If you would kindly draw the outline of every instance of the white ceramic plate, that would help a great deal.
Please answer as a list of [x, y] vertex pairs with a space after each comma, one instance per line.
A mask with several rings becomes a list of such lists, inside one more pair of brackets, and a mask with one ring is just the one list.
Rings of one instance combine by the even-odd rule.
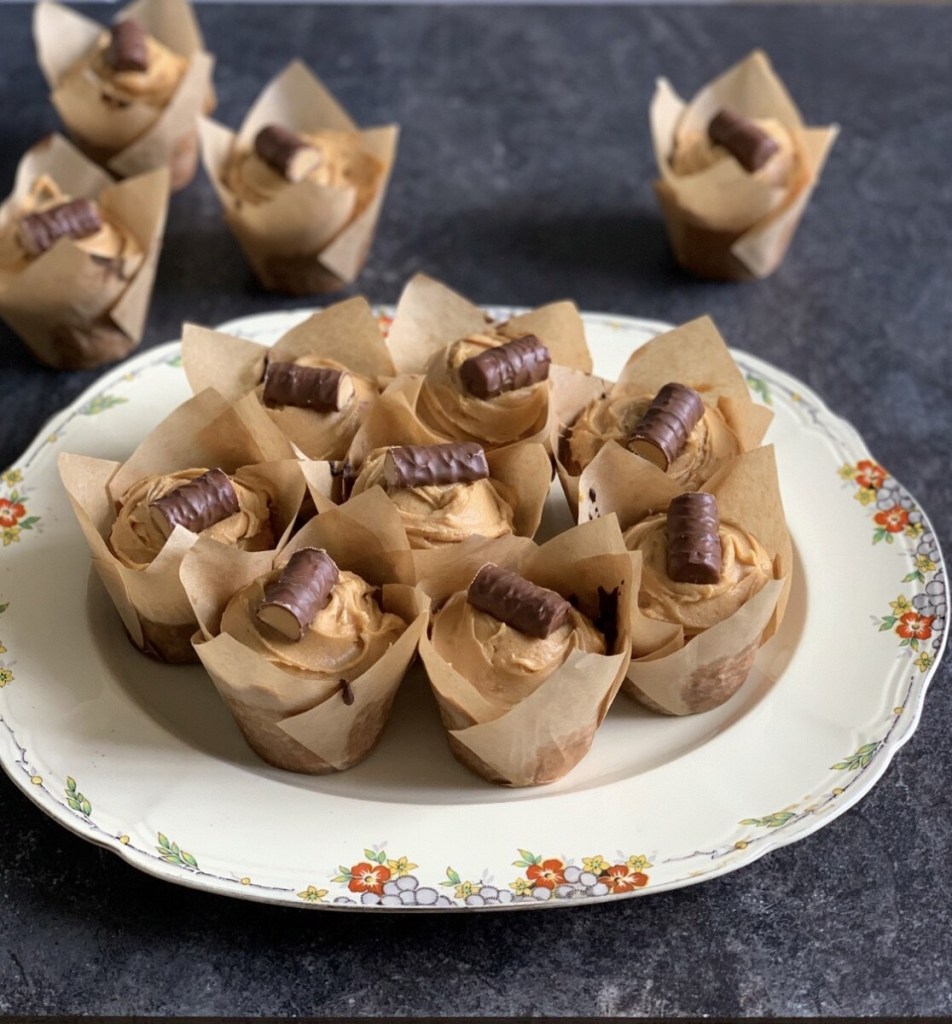
[[[132, 649], [102, 588], [88, 576], [89, 556], [55, 471], [61, 450], [121, 460], [188, 392], [176, 342], [144, 353], [106, 375], [52, 422], [0, 483], [0, 757], [11, 778], [35, 803], [67, 828], [118, 853], [135, 866], [169, 881], [233, 896], [291, 905], [365, 909], [535, 907], [608, 900], [682, 886], [744, 866], [773, 848], [805, 837], [866, 794], [916, 727], [927, 685], [945, 643], [945, 574], [934, 531], [908, 492], [876, 465], [857, 433], [798, 382], [751, 355], [735, 354], [755, 395], [776, 411], [767, 439], [776, 445], [784, 499], [797, 554], [797, 579], [782, 631], [762, 649], [750, 679], [723, 708], [681, 719], [655, 716], [620, 695], [582, 765], [558, 783], [532, 791], [496, 789], [467, 772], [450, 756], [424, 679], [415, 673], [406, 680], [379, 748], [363, 764], [338, 776], [304, 777], [269, 768], [250, 752], [202, 669], [159, 666]], [[654, 322], [585, 315], [597, 372], [614, 377], [632, 349], [665, 326]], [[303, 314], [270, 314], [233, 322], [224, 329], [261, 341], [273, 341]], [[569, 525], [564, 500], [554, 492], [547, 515], [548, 531]]]

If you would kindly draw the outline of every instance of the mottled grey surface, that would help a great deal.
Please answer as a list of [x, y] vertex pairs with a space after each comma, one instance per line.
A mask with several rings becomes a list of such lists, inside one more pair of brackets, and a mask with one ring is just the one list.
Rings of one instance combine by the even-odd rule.
[[[392, 301], [411, 272], [428, 270], [479, 301], [534, 304], [569, 295], [583, 307], [680, 321], [710, 311], [733, 345], [763, 356], [806, 381], [864, 435], [872, 450], [915, 493], [946, 537], [952, 496], [948, 450], [952, 435], [952, 107], [952, 10], [918, 8], [277, 8], [208, 6], [199, 15], [218, 60], [219, 117], [234, 125], [267, 78], [298, 54], [311, 62], [361, 123], [399, 120], [405, 133], [386, 211], [361, 287], [374, 301]], [[56, 826], [0, 777], [0, 1013], [181, 1014], [425, 1014], [758, 1015], [952, 1013], [950, 850], [950, 671], [947, 663], [934, 681], [920, 728], [869, 797], [815, 835], [732, 875], [689, 889], [615, 905], [519, 915], [373, 918], [308, 914], [208, 896], [155, 881]], [[653, 202], [646, 111], [655, 76], [666, 73], [687, 94], [757, 44], [766, 47], [811, 123], [841, 122], [843, 133], [784, 268], [771, 280], [741, 287], [695, 283], [673, 267]], [[174, 337], [183, 318], [212, 323], [241, 314], [299, 305], [258, 291], [225, 229], [207, 182], [200, 180], [174, 198], [145, 346]], [[0, 186], [7, 191], [20, 151], [57, 125], [33, 57], [26, 5], [0, 14]], [[95, 378], [40, 370], [10, 333], [0, 327], [0, 466], [13, 462], [47, 418]]]

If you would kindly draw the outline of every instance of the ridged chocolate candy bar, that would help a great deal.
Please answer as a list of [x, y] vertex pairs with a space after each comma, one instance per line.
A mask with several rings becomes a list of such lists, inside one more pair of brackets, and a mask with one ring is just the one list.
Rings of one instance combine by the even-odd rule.
[[221, 469], [215, 468], [178, 487], [151, 503], [155, 523], [167, 538], [179, 524], [194, 533], [198, 533], [238, 512], [239, 506], [237, 496], [229, 478]]
[[527, 635], [543, 640], [566, 622], [571, 611], [571, 604], [555, 591], [537, 586], [518, 574], [489, 563], [480, 568], [468, 589], [467, 599], [471, 605]]
[[295, 183], [302, 181], [315, 169], [320, 165], [322, 158], [320, 152], [306, 143], [294, 133], [280, 125], [272, 124], [261, 129], [255, 137], [254, 146], [256, 154], [266, 163], [290, 182]]
[[266, 406], [287, 405], [312, 409], [319, 412], [338, 411], [344, 408], [356, 392], [351, 375], [345, 371], [328, 368], [309, 367], [286, 362], [269, 362], [263, 378], [263, 401]]
[[80, 239], [91, 236], [101, 229], [102, 223], [97, 204], [88, 198], [80, 198], [22, 217], [17, 224], [19, 240], [27, 255], [34, 258], [46, 252], [60, 238]]
[[719, 516], [715, 496], [705, 492], [687, 492], [674, 499], [670, 504], [667, 515], [667, 572], [670, 579], [678, 583], [715, 584], [721, 579], [722, 552], [719, 534]]
[[257, 618], [293, 641], [300, 641], [318, 613], [330, 603], [333, 591], [339, 579], [339, 570], [332, 558], [323, 549], [303, 548], [294, 553], [277, 578], [265, 587], [262, 603], [257, 612]]
[[113, 70], [121, 72], [143, 72], [148, 70], [148, 54], [145, 30], [139, 22], [132, 18], [127, 18], [114, 24], [110, 31], [110, 41], [105, 53], [105, 61]]
[[484, 450], [477, 442], [459, 442], [426, 446], [402, 446], [390, 448], [385, 457], [383, 476], [385, 490], [395, 490], [423, 486], [470, 482], [489, 478], [489, 469]]
[[532, 385], [548, 378], [551, 360], [547, 347], [535, 335], [527, 335], [496, 347], [490, 348], [464, 361], [459, 368], [460, 381], [469, 393], [480, 399], [489, 399], [503, 393]]
[[712, 142], [725, 148], [734, 156], [746, 171], [753, 173], [762, 168], [779, 149], [778, 143], [754, 122], [729, 108], [723, 108], [711, 120], [708, 127], [708, 135]]
[[658, 392], [648, 409], [639, 421], [627, 443], [628, 450], [646, 459], [665, 471], [677, 457], [694, 427], [704, 414], [704, 404], [699, 394], [691, 388], [677, 383], [668, 383]]

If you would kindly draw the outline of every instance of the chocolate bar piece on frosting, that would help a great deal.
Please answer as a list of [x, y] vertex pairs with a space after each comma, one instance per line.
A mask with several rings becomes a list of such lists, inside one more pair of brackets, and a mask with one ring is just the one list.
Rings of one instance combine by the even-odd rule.
[[464, 361], [459, 368], [460, 381], [469, 393], [480, 399], [487, 399], [540, 382], [548, 378], [551, 360], [547, 347], [535, 335], [527, 335], [499, 346], [490, 348]]
[[105, 52], [105, 61], [113, 70], [121, 72], [143, 72], [149, 69], [146, 31], [141, 24], [133, 18], [127, 18], [116, 23], [111, 27], [109, 44]]
[[269, 362], [264, 375], [263, 401], [266, 406], [287, 405], [312, 409], [319, 412], [338, 411], [344, 408], [356, 392], [352, 376], [345, 371], [324, 367], [311, 367], [285, 362]]
[[713, 117], [708, 126], [708, 136], [713, 143], [722, 146], [732, 154], [746, 171], [753, 173], [763, 167], [779, 150], [779, 144], [754, 122], [730, 108], [723, 108]]
[[473, 482], [489, 477], [489, 468], [483, 448], [476, 442], [459, 442], [424, 446], [399, 446], [390, 448], [385, 456], [383, 475], [385, 489], [394, 490], [422, 486]]
[[325, 550], [306, 547], [295, 552], [277, 577], [265, 587], [262, 602], [257, 612], [259, 619], [293, 641], [300, 641], [318, 613], [328, 606], [339, 577], [339, 568]]
[[670, 504], [667, 515], [667, 574], [673, 582], [697, 584], [716, 584], [721, 579], [722, 553], [719, 531], [719, 515], [715, 496], [705, 492], [687, 492], [674, 499]]
[[517, 574], [488, 562], [480, 568], [468, 589], [467, 599], [472, 606], [532, 637], [544, 639], [566, 622], [571, 612], [571, 604], [556, 592], [536, 585]]
[[167, 538], [179, 524], [194, 533], [198, 533], [238, 512], [239, 504], [235, 491], [228, 476], [219, 468], [214, 468], [178, 487], [151, 503], [155, 524]]
[[704, 404], [700, 395], [692, 388], [676, 383], [667, 383], [657, 394], [635, 428], [627, 443], [629, 450], [651, 462], [664, 471], [678, 456], [691, 432], [704, 413]]
[[321, 153], [287, 128], [276, 124], [270, 124], [260, 130], [254, 139], [254, 148], [257, 156], [291, 183], [300, 183], [319, 166], [322, 160]]
[[97, 204], [88, 198], [79, 198], [21, 217], [17, 226], [20, 243], [29, 257], [34, 258], [46, 252], [59, 238], [81, 239], [93, 235], [102, 228], [102, 222]]

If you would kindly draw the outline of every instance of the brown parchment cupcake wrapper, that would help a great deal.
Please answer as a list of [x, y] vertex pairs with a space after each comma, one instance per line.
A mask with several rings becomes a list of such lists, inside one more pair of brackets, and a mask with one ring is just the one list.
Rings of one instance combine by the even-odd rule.
[[[532, 537], [540, 524], [552, 477], [551, 463], [547, 448], [543, 443], [544, 435], [542, 431], [533, 437], [502, 448], [485, 450], [491, 480], [503, 485], [498, 491], [513, 504], [515, 533]], [[354, 438], [345, 460], [350, 467], [359, 468], [368, 454], [378, 448], [399, 445], [427, 445], [443, 443], [451, 440], [436, 433], [416, 417], [416, 409], [423, 378], [415, 375], [400, 375], [392, 382], [369, 410], [363, 423]], [[333, 492], [339, 501], [342, 495], [339, 487]]]
[[87, 369], [122, 358], [139, 344], [144, 330], [165, 225], [168, 197], [168, 172], [163, 168], [116, 184], [64, 138], [53, 134], [31, 148], [20, 161], [13, 191], [0, 208], [0, 233], [10, 230], [35, 180], [46, 174], [71, 198], [92, 198], [134, 238], [145, 256], [130, 278], [85, 251], [69, 239], [62, 239], [14, 276], [0, 276], [0, 315], [43, 363], [58, 369]]
[[[450, 344], [471, 334], [487, 330], [494, 323], [484, 311], [439, 281], [418, 273], [406, 285], [401, 295], [388, 331], [387, 341], [398, 371], [402, 373], [423, 373], [430, 358]], [[553, 363], [588, 372], [592, 370], [592, 359], [585, 339], [584, 326], [577, 308], [572, 301], [559, 301], [519, 315], [498, 326], [508, 336], [515, 338], [528, 334], [536, 334], [547, 346]]]
[[[230, 474], [241, 468], [244, 479], [257, 482], [276, 498], [272, 519], [278, 540], [271, 556], [284, 545], [298, 513], [306, 489], [299, 463], [289, 456], [288, 445], [281, 437], [260, 443], [252, 407], [251, 423], [217, 394], [209, 389], [180, 406], [141, 443], [126, 464], [63, 452], [58, 467], [70, 501], [91, 551], [93, 564], [112, 599], [132, 640], [139, 648], [163, 660], [180, 661], [187, 652], [182, 644], [185, 629], [195, 630], [195, 620], [179, 579], [179, 566], [199, 536], [177, 526], [153, 562], [144, 570], [131, 569], [119, 561], [108, 546], [109, 533], [116, 519], [116, 500], [134, 483], [143, 478], [193, 467], [220, 467]], [[272, 462], [275, 451], [286, 457]], [[264, 416], [265, 430], [274, 429]]]
[[[767, 446], [742, 454], [724, 464], [701, 489], [716, 495], [720, 518], [741, 528], [761, 542], [773, 564], [775, 579], [726, 619], [686, 642], [681, 628], [673, 623], [663, 623], [645, 616], [634, 603], [631, 633], [633, 657], [624, 689], [635, 698], [648, 693], [648, 705], [671, 714], [685, 714], [708, 709], [726, 700], [742, 683], [753, 659], [748, 648], [755, 650], [779, 628], [785, 611], [793, 573], [792, 545], [783, 512], [773, 446]], [[623, 473], [625, 452], [617, 445], [607, 445], [597, 456], [583, 476], [583, 486], [590, 482], [600, 513], [616, 512], [623, 532], [648, 515], [664, 511], [681, 489], [662, 474], [641, 480], [637, 489], [626, 485]], [[631, 553], [638, 583], [641, 577], [641, 553]], [[583, 492], [580, 515], [590, 515], [589, 495]], [[642, 676], [651, 683], [641, 686]]]
[[[266, 289], [303, 295], [333, 292], [356, 279], [366, 261], [384, 200], [396, 154], [399, 128], [393, 125], [360, 130], [324, 86], [306, 66], [296, 60], [268, 84], [251, 109], [237, 133], [216, 122], [203, 118], [199, 129], [204, 166], [221, 203], [226, 221], [260, 282]], [[379, 161], [383, 169], [372, 199], [356, 215], [356, 190], [324, 186], [308, 181], [290, 184], [270, 200], [256, 204], [241, 201], [225, 184], [225, 171], [237, 148], [249, 150], [259, 129], [274, 122], [297, 133], [329, 129], [360, 133], [364, 149]]]
[[[634, 352], [625, 365], [616, 384], [608, 388], [608, 396], [620, 391], [653, 395], [671, 381], [698, 389], [706, 404], [717, 409], [742, 452], [754, 449], [760, 444], [773, 418], [772, 410], [753, 401], [745, 380], [712, 320], [706, 315], [655, 337]], [[576, 477], [567, 461], [570, 425], [588, 403], [588, 395], [598, 389], [593, 383], [588, 390], [583, 382], [562, 373], [555, 378], [559, 407], [565, 418], [554, 443], [558, 455], [557, 468], [571, 507], [575, 501], [577, 516], [597, 514], [607, 510], [591, 497], [592, 490], [599, 491], [588, 468]], [[613, 465], [626, 485], [638, 490], [659, 477], [658, 486], [668, 479], [663, 470], [611, 440], [606, 446], [617, 450]], [[709, 475], [713, 475], [724, 462], [721, 458], [710, 467]]]
[[576, 652], [527, 698], [508, 709], [483, 697], [479, 690], [438, 653], [432, 641], [424, 635], [419, 649], [449, 735], [450, 749], [461, 762], [491, 782], [512, 786], [542, 785], [560, 778], [584, 757], [622, 681], [629, 660], [632, 589], [632, 564], [614, 516], [568, 530], [541, 547], [514, 537], [475, 545], [459, 545], [455, 562], [448, 551], [416, 552], [421, 584], [434, 598], [437, 605], [458, 590], [464, 590], [481, 564], [489, 560], [519, 572], [535, 583], [578, 598], [580, 610], [595, 620], [599, 614], [599, 587], [608, 594], [617, 590], [615, 654], [601, 655]]
[[[653, 145], [661, 177], [655, 185], [674, 254], [681, 265], [703, 277], [741, 281], [768, 276], [780, 265], [838, 132], [838, 126], [805, 128], [800, 114], [763, 51], [755, 51], [703, 88], [688, 105], [679, 97], [666, 79], [659, 79], [650, 110]], [[785, 189], [749, 175], [738, 176], [732, 161], [722, 161], [699, 173], [675, 175], [670, 161], [679, 134], [690, 129], [705, 132], [712, 115], [727, 106], [751, 118], [775, 118], [790, 135], [795, 160]]]
[[[428, 619], [429, 602], [422, 591], [399, 581], [389, 559], [401, 524], [384, 511], [382, 520], [374, 517], [381, 509], [371, 500], [362, 504], [364, 515], [357, 519], [352, 510], [334, 509], [310, 521], [277, 557], [266, 553], [250, 554], [202, 538], [182, 563], [181, 578], [201, 628], [193, 640], [196, 651], [253, 750], [267, 762], [287, 770], [316, 774], [345, 770], [361, 761], [371, 752], [387, 720], [394, 696], [413, 658]], [[345, 705], [338, 680], [287, 672], [219, 630], [222, 612], [233, 594], [261, 575], [284, 564], [296, 550], [306, 546], [325, 548], [341, 569], [354, 572], [380, 589], [383, 609], [400, 615], [409, 626], [375, 664], [349, 682], [355, 703]]]
[[[375, 316], [364, 298], [354, 297], [314, 314], [287, 332], [271, 347], [263, 345], [193, 324], [185, 324], [183, 329], [182, 354], [185, 373], [194, 392], [212, 386], [230, 400], [236, 400], [254, 391], [261, 383], [267, 362], [293, 361], [306, 355], [331, 360], [374, 383], [393, 376], [394, 368]], [[357, 416], [325, 417], [310, 410], [287, 407], [279, 410], [266, 410], [270, 418], [307, 457], [313, 459], [339, 459], [345, 454], [359, 423], [366, 415], [366, 408]]]
[[35, 7], [33, 27], [39, 63], [51, 91], [51, 99], [73, 139], [89, 156], [121, 178], [168, 166], [172, 191], [186, 186], [195, 174], [198, 159], [197, 120], [202, 112], [210, 113], [216, 104], [212, 81], [214, 59], [205, 49], [191, 6], [184, 0], [139, 0], [115, 14], [116, 21], [131, 16], [140, 21], [147, 32], [174, 52], [188, 59], [188, 67], [168, 104], [157, 113], [155, 106], [136, 100], [121, 108], [103, 102], [101, 84], [95, 75], [80, 76], [63, 85], [63, 78], [75, 64], [94, 49], [105, 26], [51, 0], [43, 0]]

